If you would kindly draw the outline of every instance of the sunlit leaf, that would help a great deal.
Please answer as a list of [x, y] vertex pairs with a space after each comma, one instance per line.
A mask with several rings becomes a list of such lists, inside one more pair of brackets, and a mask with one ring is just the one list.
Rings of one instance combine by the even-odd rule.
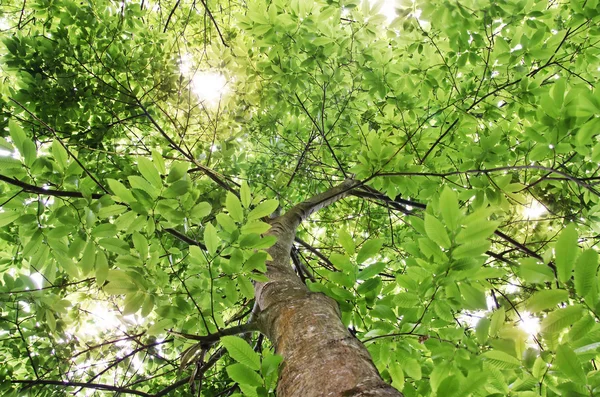
[[577, 241], [578, 237], [577, 232], [573, 223], [564, 228], [560, 234], [555, 246], [556, 266], [559, 280], [565, 282], [571, 278], [571, 274], [578, 251]]
[[231, 358], [240, 363], [254, 370], [260, 370], [261, 366], [260, 357], [244, 339], [236, 336], [225, 336], [221, 338], [221, 342], [228, 352]]

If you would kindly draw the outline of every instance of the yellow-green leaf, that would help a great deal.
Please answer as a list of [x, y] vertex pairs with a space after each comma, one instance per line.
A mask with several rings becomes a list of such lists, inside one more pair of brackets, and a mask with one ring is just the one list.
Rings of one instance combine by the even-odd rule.
[[137, 157], [138, 166], [139, 170], [143, 177], [155, 187], [160, 189], [162, 186], [162, 180], [158, 171], [152, 161], [144, 157]]
[[586, 384], [586, 376], [580, 361], [574, 351], [567, 345], [563, 344], [558, 347], [555, 360], [556, 364], [560, 370], [566, 377], [569, 380], [575, 381], [581, 384]]
[[565, 282], [570, 279], [576, 257], [579, 249], [577, 245], [578, 235], [575, 226], [575, 224], [571, 223], [561, 232], [555, 246], [555, 261], [558, 277], [561, 282]]
[[443, 224], [436, 218], [432, 215], [426, 212], [424, 223], [425, 230], [428, 237], [443, 248], [450, 248], [451, 244], [448, 234]]
[[231, 358], [240, 363], [254, 370], [260, 370], [260, 357], [244, 339], [236, 336], [225, 336], [221, 338], [221, 342], [228, 352]]
[[555, 308], [558, 303], [563, 302], [567, 300], [569, 295], [566, 290], [558, 290], [544, 290], [538, 291], [531, 296], [526, 302], [526, 308], [533, 313], [548, 309]]
[[218, 249], [219, 240], [216, 229], [212, 224], [208, 223], [205, 228], [204, 233], [204, 242], [209, 253], [209, 254], [214, 255]]

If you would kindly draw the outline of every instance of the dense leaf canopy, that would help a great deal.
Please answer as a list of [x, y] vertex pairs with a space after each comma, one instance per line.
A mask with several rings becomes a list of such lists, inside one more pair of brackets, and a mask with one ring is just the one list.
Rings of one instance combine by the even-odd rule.
[[465, 0], [402, 0], [388, 4], [354, 0], [141, 1], [3, 0], [1, 5], [0, 86], [0, 391], [3, 396], [118, 395], [164, 396], [273, 395], [280, 357], [273, 354], [271, 344], [256, 333], [199, 343], [189, 335], [207, 335], [248, 323], [253, 303], [253, 280], [262, 280], [271, 238], [264, 237], [270, 212], [287, 208], [351, 177], [361, 183], [352, 195], [312, 216], [300, 228], [290, 263], [311, 288], [338, 300], [344, 323], [366, 344], [383, 378], [408, 396], [591, 396], [600, 394], [600, 305], [598, 272], [600, 151], [600, 8], [597, 0]]

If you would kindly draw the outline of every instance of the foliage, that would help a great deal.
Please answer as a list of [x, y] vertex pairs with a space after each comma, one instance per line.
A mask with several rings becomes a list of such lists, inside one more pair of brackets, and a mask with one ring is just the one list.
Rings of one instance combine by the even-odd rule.
[[[352, 196], [314, 215], [303, 225], [293, 251], [294, 265], [313, 291], [323, 292], [339, 302], [343, 320], [366, 345], [383, 377], [408, 396], [590, 396], [600, 393], [600, 375], [596, 363], [600, 350], [600, 305], [598, 272], [600, 125], [600, 10], [597, 0], [397, 1], [391, 22], [379, 12], [383, 4], [357, 0], [187, 1], [137, 1], [8, 0], [1, 5], [0, 220], [0, 392], [7, 396], [54, 396], [85, 389], [86, 395], [132, 394], [146, 396], [181, 395], [273, 395], [280, 358], [260, 335], [230, 336], [207, 347], [181, 335], [212, 335], [247, 322], [253, 305], [253, 280], [264, 280], [266, 249], [274, 243], [266, 217], [280, 206], [285, 209], [351, 176], [362, 183]], [[227, 91], [218, 101], [198, 98], [200, 76], [216, 71], [227, 77]]]

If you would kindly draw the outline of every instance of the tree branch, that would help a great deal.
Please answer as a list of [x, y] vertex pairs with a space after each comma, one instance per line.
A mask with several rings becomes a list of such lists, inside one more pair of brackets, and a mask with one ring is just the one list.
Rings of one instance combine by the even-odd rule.
[[[19, 180], [15, 178], [11, 178], [0, 174], [0, 180], [9, 184], [22, 188], [25, 192], [42, 195], [46, 195], [58, 197], [85, 198], [83, 194], [79, 192], [67, 191], [62, 191], [51, 189], [47, 189], [26, 183]], [[99, 199], [105, 195], [103, 194], [98, 194], [94, 193], [90, 196], [94, 199]]]
[[79, 387], [91, 389], [111, 391], [116, 393], [136, 395], [144, 397], [152, 397], [152, 395], [148, 393], [140, 391], [111, 385], [91, 383], [81, 382], [60, 381], [48, 380], [10, 380], [11, 383], [16, 384], [25, 384], [28, 388], [34, 386], [54, 385], [64, 387]]
[[188, 339], [198, 341], [202, 344], [210, 345], [220, 340], [221, 337], [226, 336], [236, 335], [249, 333], [253, 332], [258, 331], [258, 326], [254, 323], [247, 323], [236, 326], [220, 330], [220, 331], [216, 333], [203, 336], [191, 334], [183, 333], [171, 330], [167, 330], [168, 333]]

